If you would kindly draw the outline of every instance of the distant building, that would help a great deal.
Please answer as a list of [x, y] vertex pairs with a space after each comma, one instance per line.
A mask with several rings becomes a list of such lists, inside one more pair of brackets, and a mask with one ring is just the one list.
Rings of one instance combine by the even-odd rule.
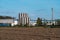
[[16, 19], [14, 19], [14, 22], [10, 25], [14, 26], [18, 25], [18, 20]]
[[7, 16], [0, 16], [0, 26], [12, 26], [12, 24], [13, 24], [15, 19], [13, 17]]
[[54, 19], [53, 21], [51, 20], [43, 20], [42, 24], [43, 22], [43, 25], [57, 25], [57, 23]]
[[19, 13], [19, 17], [18, 24], [19, 25], [25, 26], [23, 25], [28, 24], [29, 26], [30, 20], [30, 19], [26, 13]]
[[35, 26], [36, 24], [36, 20], [30, 20], [30, 26]]
[[0, 19], [0, 26], [13, 26], [11, 25], [14, 21], [14, 19]]
[[[52, 23], [52, 20], [42, 20], [42, 25], [57, 25], [57, 21], [55, 20], [54, 19]], [[30, 23], [31, 26], [35, 26], [36, 24], [36, 20], [31, 20]]]

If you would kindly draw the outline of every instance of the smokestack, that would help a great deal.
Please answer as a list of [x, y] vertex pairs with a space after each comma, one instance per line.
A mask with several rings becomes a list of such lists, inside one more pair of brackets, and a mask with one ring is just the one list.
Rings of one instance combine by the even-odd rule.
[[18, 19], [19, 17], [18, 21], [18, 25], [20, 25], [20, 14], [19, 12]]
[[53, 20], [53, 8], [51, 8], [52, 12], [52, 22]]

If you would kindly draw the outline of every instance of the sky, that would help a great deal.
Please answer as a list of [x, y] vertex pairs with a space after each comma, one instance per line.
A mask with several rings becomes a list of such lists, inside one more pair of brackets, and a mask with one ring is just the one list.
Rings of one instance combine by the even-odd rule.
[[54, 19], [60, 19], [60, 0], [0, 0], [0, 15], [8, 16], [12, 16], [13, 17], [18, 18], [18, 14], [21, 13], [27, 13], [31, 20], [32, 19], [37, 19], [39, 17], [43, 19], [49, 19], [50, 21], [52, 13], [51, 8], [53, 8], [54, 14]]

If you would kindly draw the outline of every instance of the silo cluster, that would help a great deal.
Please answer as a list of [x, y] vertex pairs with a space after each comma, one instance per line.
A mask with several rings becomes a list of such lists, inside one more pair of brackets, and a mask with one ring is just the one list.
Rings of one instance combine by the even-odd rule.
[[21, 25], [25, 26], [23, 25], [27, 24], [29, 25], [30, 20], [27, 14], [25, 13], [19, 13], [19, 20], [18, 24]]

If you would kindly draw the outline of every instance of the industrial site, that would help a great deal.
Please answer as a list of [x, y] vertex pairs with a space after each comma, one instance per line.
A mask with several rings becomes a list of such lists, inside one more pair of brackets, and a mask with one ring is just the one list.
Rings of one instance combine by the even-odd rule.
[[60, 40], [60, 0], [0, 0], [0, 40]]

